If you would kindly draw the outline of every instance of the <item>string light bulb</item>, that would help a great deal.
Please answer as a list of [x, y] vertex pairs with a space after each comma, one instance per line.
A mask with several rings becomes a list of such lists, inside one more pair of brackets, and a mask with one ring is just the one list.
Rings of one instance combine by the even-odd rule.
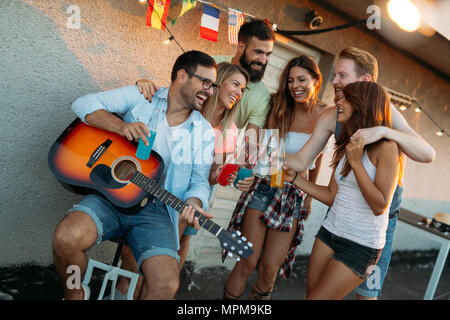
[[403, 111], [407, 109], [408, 108], [404, 105], [402, 105], [398, 108], [402, 111]]
[[442, 129], [436, 132], [437, 137], [438, 136], [443, 136], [444, 134], [444, 130]]
[[171, 36], [167, 39], [163, 41], [163, 44], [168, 45], [174, 40], [174, 36], [173, 35]]
[[421, 107], [416, 107], [415, 110], [416, 114], [417, 113], [421, 112]]
[[145, 5], [147, 1], [148, 0], [138, 0], [139, 4], [141, 5]]
[[409, 0], [390, 0], [387, 5], [388, 13], [391, 19], [402, 29], [409, 32], [412, 32], [418, 29], [420, 25], [421, 19], [420, 13], [416, 6]]

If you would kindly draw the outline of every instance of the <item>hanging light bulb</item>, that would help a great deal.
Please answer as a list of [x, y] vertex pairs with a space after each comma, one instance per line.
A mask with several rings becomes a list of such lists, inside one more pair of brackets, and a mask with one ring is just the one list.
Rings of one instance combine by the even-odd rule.
[[147, 1], [148, 0], [138, 0], [139, 4], [141, 5], [145, 5]]
[[388, 13], [391, 19], [402, 29], [409, 32], [413, 32], [419, 28], [421, 19], [419, 10], [417, 8], [410, 0], [390, 0], [387, 5]]
[[173, 39], [174, 41], [174, 36], [170, 36], [169, 38], [163, 41], [163, 44], [168, 45], [170, 44]]
[[438, 136], [443, 136], [444, 132], [444, 130], [442, 129], [436, 132], [437, 137]]
[[402, 111], [403, 111], [407, 109], [408, 108], [404, 105], [402, 105], [398, 108]]
[[421, 108], [420, 107], [416, 107], [415, 110], [415, 112], [419, 113], [420, 111], [421, 113]]

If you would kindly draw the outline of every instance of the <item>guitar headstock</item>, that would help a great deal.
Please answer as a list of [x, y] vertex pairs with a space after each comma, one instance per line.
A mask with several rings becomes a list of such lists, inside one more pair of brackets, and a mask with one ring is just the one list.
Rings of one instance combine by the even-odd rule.
[[236, 259], [238, 262], [241, 258], [245, 259], [249, 257], [253, 252], [252, 243], [247, 241], [247, 240], [243, 235], [241, 238], [241, 231], [236, 231], [231, 233], [223, 229], [217, 236], [221, 245], [222, 249], [227, 250], [230, 257], [234, 254], [237, 256]]

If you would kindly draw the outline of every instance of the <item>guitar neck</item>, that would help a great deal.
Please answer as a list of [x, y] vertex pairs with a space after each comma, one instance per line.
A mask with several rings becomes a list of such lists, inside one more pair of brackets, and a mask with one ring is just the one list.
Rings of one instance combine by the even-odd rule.
[[[149, 178], [140, 172], [136, 172], [136, 173], [130, 180], [130, 181], [150, 194], [165, 204], [176, 210], [179, 214], [187, 205], [186, 203], [175, 196], [156, 183], [155, 181]], [[195, 217], [198, 217], [200, 226], [207, 230], [216, 236], [222, 231], [221, 227], [195, 210]]]

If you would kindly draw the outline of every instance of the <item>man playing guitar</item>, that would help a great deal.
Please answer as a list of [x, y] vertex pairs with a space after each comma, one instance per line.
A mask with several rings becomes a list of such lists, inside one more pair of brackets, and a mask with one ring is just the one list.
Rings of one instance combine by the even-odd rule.
[[[164, 115], [157, 128], [157, 134], [152, 148], [164, 159], [164, 170], [161, 182], [165, 189], [189, 205], [183, 209], [181, 217], [192, 225], [198, 226], [198, 217], [193, 222], [193, 214], [195, 210], [207, 217], [212, 217], [201, 208], [207, 208], [210, 191], [208, 180], [214, 147], [214, 136], [211, 126], [199, 113], [205, 99], [211, 95], [216, 86], [216, 63], [209, 55], [198, 51], [190, 51], [179, 56], [173, 67], [171, 77], [172, 82], [170, 88], [161, 88], [150, 104], [141, 94], [136, 86], [129, 86], [95, 94], [91, 94], [78, 98], [72, 105], [72, 109], [82, 121], [91, 126], [117, 134], [131, 141], [142, 139], [146, 144], [149, 133], [148, 124], [155, 109], [162, 110]], [[144, 280], [140, 299], [173, 299], [179, 287], [178, 246], [178, 212], [154, 198], [133, 215], [126, 215], [103, 197], [90, 193], [71, 209], [68, 214], [57, 226], [53, 241], [54, 264], [63, 284], [65, 299], [89, 299], [89, 289], [85, 287], [78, 289], [68, 289], [66, 285], [68, 265], [78, 265], [84, 274], [87, 266], [86, 251], [95, 244], [116, 237], [124, 236], [130, 246]], [[111, 113], [119, 114], [120, 119]]]

